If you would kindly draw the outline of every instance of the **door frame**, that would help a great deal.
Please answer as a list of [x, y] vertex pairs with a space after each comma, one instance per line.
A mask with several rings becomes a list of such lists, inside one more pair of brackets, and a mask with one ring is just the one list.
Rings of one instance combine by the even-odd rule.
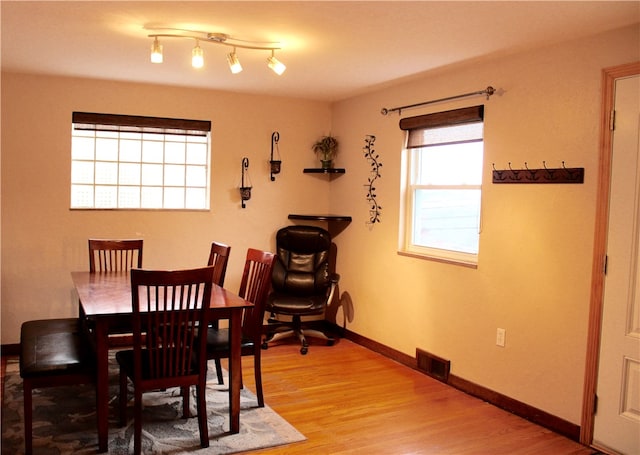
[[602, 315], [604, 304], [604, 288], [606, 248], [608, 225], [611, 176], [611, 162], [613, 133], [610, 127], [614, 107], [615, 85], [616, 79], [640, 74], [640, 62], [634, 62], [628, 64], [602, 69], [602, 106], [600, 123], [599, 166], [598, 176], [592, 276], [587, 343], [580, 440], [583, 445], [591, 445], [593, 441], [594, 423], [594, 412], [596, 401], [599, 355], [601, 339]]

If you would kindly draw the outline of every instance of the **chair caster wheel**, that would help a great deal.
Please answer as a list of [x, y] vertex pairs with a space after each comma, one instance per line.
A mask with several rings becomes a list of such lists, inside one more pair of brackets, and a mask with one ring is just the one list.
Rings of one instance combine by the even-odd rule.
[[266, 341], [261, 344], [261, 348], [264, 350], [267, 350], [268, 348], [268, 344]]
[[326, 344], [328, 345], [326, 346], [333, 346], [335, 342], [335, 340], [333, 339], [328, 339]]
[[304, 346], [300, 349], [300, 353], [303, 355], [306, 355], [308, 351], [308, 348], [305, 346]]

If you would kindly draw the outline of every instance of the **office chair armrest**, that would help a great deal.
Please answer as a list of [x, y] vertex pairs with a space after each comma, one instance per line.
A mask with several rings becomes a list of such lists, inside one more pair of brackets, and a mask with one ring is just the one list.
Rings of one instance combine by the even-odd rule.
[[332, 273], [329, 278], [330, 278], [330, 285], [327, 290], [327, 297], [326, 304], [330, 306], [332, 302], [334, 297], [335, 291], [337, 287], [339, 279], [340, 279], [340, 275], [336, 273]]

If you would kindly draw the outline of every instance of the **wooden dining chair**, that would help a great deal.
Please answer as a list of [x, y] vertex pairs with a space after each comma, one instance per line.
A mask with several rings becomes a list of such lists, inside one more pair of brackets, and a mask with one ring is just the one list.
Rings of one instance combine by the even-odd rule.
[[[238, 295], [246, 300], [252, 302], [254, 306], [244, 311], [242, 327], [241, 356], [253, 356], [257, 399], [259, 407], [264, 407], [264, 399], [262, 386], [261, 365], [261, 354], [262, 332], [266, 299], [271, 286], [271, 274], [275, 255], [272, 253], [250, 248], [247, 252], [245, 264]], [[207, 358], [216, 360], [217, 376], [221, 378], [221, 372], [218, 361], [223, 358], [229, 358], [230, 352], [229, 329], [210, 327], [208, 331], [206, 340]]]
[[213, 278], [213, 283], [223, 288], [226, 274], [227, 266], [230, 253], [231, 247], [225, 244], [213, 241], [211, 245], [210, 252], [207, 265], [214, 267]]
[[128, 271], [133, 268], [142, 268], [143, 239], [88, 239], [89, 255], [89, 268], [91, 273], [100, 272]]
[[30, 455], [33, 449], [32, 434], [33, 410], [32, 393], [34, 389], [58, 386], [74, 386], [79, 384], [94, 383], [96, 379], [94, 361], [87, 343], [85, 341], [77, 318], [35, 320], [24, 322], [21, 327], [20, 338], [20, 357], [19, 361], [20, 375], [23, 379], [24, 419], [25, 454]]
[[214, 267], [205, 267], [196, 269], [171, 271], [160, 271], [133, 269], [131, 274], [133, 340], [133, 350], [119, 350], [115, 355], [120, 368], [119, 414], [121, 426], [126, 423], [127, 393], [127, 379], [132, 380], [134, 392], [134, 451], [136, 455], [141, 453], [142, 409], [142, 393], [149, 391], [180, 387], [183, 398], [183, 418], [189, 417], [189, 389], [191, 385], [196, 385], [197, 409], [201, 447], [209, 447], [206, 405], [206, 391], [207, 357], [201, 353], [206, 352], [206, 335], [197, 327], [207, 327]]
[[[89, 263], [89, 270], [92, 273], [111, 272], [127, 272], [134, 268], [142, 268], [143, 248], [143, 239], [88, 239]], [[113, 322], [110, 328], [109, 343], [111, 347], [131, 347], [131, 328], [130, 321], [128, 318]]]
[[[223, 288], [231, 247], [222, 243], [213, 241], [211, 245], [208, 261], [208, 265], [214, 267], [213, 278], [213, 283]], [[223, 379], [221, 361], [218, 357], [215, 361], [218, 383], [223, 384]], [[219, 327], [219, 320], [210, 321], [210, 326], [216, 329]]]

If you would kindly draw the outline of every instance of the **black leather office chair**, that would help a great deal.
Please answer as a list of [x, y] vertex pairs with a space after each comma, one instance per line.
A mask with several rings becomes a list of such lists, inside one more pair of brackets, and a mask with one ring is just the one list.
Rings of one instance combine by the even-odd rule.
[[[280, 229], [276, 236], [276, 257], [272, 274], [272, 291], [268, 297], [266, 310], [271, 313], [267, 337], [263, 345], [264, 350], [273, 342], [289, 336], [297, 335], [301, 343], [301, 353], [306, 354], [308, 350], [308, 343], [306, 336], [321, 338], [329, 345], [333, 345], [334, 339], [318, 330], [303, 328], [301, 317], [322, 315], [332, 300], [340, 275], [330, 272], [331, 235], [324, 229], [313, 226], [294, 225]], [[285, 321], [278, 319], [276, 315], [283, 315], [292, 321]], [[285, 331], [280, 330], [284, 327]]]

